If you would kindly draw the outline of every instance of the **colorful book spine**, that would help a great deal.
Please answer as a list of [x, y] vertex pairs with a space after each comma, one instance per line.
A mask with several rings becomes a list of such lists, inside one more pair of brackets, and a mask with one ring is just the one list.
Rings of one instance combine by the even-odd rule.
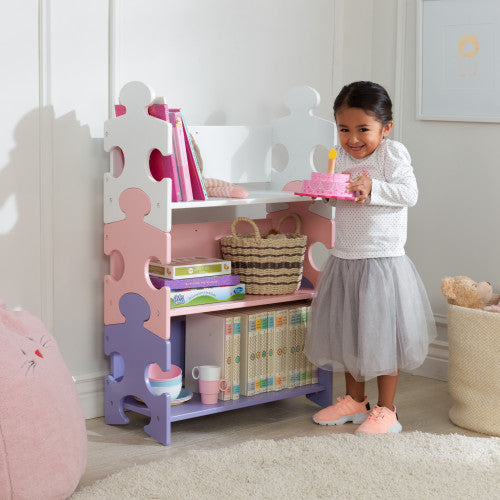
[[233, 332], [232, 355], [232, 374], [233, 388], [231, 400], [235, 400], [239, 399], [240, 391], [240, 377], [241, 339], [241, 317], [238, 313], [237, 315], [233, 316]]
[[267, 352], [266, 363], [267, 383], [266, 388], [267, 392], [274, 391], [275, 390], [276, 369], [276, 365], [275, 361], [276, 357], [276, 349], [275, 345], [276, 341], [275, 322], [275, 317], [276, 311], [270, 308], [267, 312]]
[[256, 358], [256, 394], [266, 392], [267, 388], [267, 375], [266, 371], [267, 351], [267, 311], [263, 310], [258, 310], [256, 322], [258, 348]]
[[170, 297], [170, 307], [173, 308], [215, 303], [219, 303], [237, 300], [243, 300], [245, 297], [245, 283], [241, 283], [234, 286], [224, 286], [183, 290], [172, 291]]
[[241, 312], [241, 334], [240, 379], [240, 394], [246, 396], [251, 396], [255, 395], [255, 380], [256, 378], [255, 365], [257, 341], [256, 318], [255, 312], [248, 312]]
[[[251, 312], [249, 319], [249, 335], [251, 342], [251, 349], [249, 363], [251, 367], [251, 378], [253, 390], [253, 395], [257, 394], [260, 387], [260, 375], [258, 371], [258, 363], [259, 341], [257, 326], [257, 312]], [[256, 384], [257, 380], [259, 380], [259, 388]]]
[[292, 361], [293, 363], [292, 356], [293, 335], [292, 324], [292, 319], [291, 308], [287, 306], [287, 327], [285, 335], [285, 370], [284, 368], [285, 386], [287, 388], [293, 388], [292, 370], [293, 371]]
[[[313, 366], [306, 356], [305, 355], [306, 363], [306, 385], [308, 385], [312, 384], [312, 374]], [[307, 304], [306, 309], [306, 336], [309, 325], [310, 313], [311, 306]]]
[[[310, 383], [315, 384], [319, 383], [319, 371], [317, 366], [311, 363], [311, 374], [312, 372], [311, 379], [312, 379]], [[308, 307], [307, 316], [307, 323], [310, 324], [311, 320], [312, 307], [310, 306]]]
[[150, 277], [151, 281], [156, 288], [160, 288], [166, 286], [173, 290], [179, 290], [201, 288], [220, 286], [230, 286], [240, 284], [240, 279], [239, 275], [231, 275], [209, 276], [173, 280], [165, 278], [156, 277], [151, 275]]
[[276, 367], [275, 386], [275, 390], [280, 390], [287, 387], [286, 380], [286, 346], [288, 318], [288, 312], [286, 308], [284, 309], [279, 309], [275, 311], [275, 363]]
[[180, 182], [179, 178], [178, 169], [174, 152], [169, 156], [163, 157], [164, 168], [165, 172], [165, 177], [168, 177], [172, 179], [172, 201], [182, 201], [182, 194], [180, 186]]
[[233, 388], [232, 352], [233, 348], [233, 320], [232, 316], [223, 316], [224, 322], [224, 363], [221, 370], [221, 377], [227, 381], [227, 389], [219, 392], [219, 399], [225, 401], [231, 400], [232, 396]]
[[231, 261], [201, 256], [195, 257], [184, 257], [173, 259], [170, 263], [166, 264], [150, 261], [149, 266], [149, 273], [154, 276], [165, 278], [172, 280], [191, 278], [208, 277], [231, 274]]
[[190, 178], [189, 169], [184, 132], [181, 115], [179, 111], [175, 111], [169, 110], [169, 119], [172, 126], [173, 145], [178, 169], [182, 198], [183, 201], [189, 201], [193, 200], [193, 193]]
[[300, 316], [298, 316], [296, 305], [289, 308], [288, 334], [287, 338], [288, 350], [287, 360], [288, 358], [287, 369], [288, 387], [293, 388], [297, 386], [297, 348], [296, 350], [297, 342], [297, 321], [300, 325]]
[[186, 149], [191, 183], [194, 200], [206, 200], [208, 196], [201, 171], [196, 154], [194, 152], [194, 147], [189, 134], [184, 116], [181, 110], [179, 110], [182, 119], [184, 135], [186, 145]]
[[301, 316], [302, 306], [296, 306], [295, 313], [295, 333], [294, 337], [295, 345], [294, 343], [295, 350], [294, 357], [295, 355], [294, 364], [294, 387], [300, 386], [300, 378], [301, 362], [300, 358], [301, 350]]
[[302, 386], [306, 385], [306, 369], [307, 359], [304, 352], [305, 346], [305, 338], [307, 327], [307, 304], [300, 307], [301, 314], [300, 312], [301, 322], [300, 321], [299, 340], [300, 351], [299, 356], [299, 385]]

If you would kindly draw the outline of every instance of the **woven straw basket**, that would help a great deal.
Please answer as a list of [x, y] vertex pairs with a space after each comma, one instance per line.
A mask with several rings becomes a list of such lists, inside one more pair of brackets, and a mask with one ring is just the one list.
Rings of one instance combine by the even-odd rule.
[[500, 314], [448, 304], [448, 329], [449, 351], [448, 377], [450, 394], [453, 400], [453, 405], [449, 412], [449, 417], [456, 425], [479, 432], [500, 436]]
[[[241, 217], [234, 219], [231, 226], [231, 236], [221, 237], [221, 250], [224, 259], [231, 261], [233, 274], [239, 274], [241, 282], [245, 283], [245, 293], [268, 295], [293, 293], [300, 287], [307, 236], [300, 234], [301, 220], [296, 214], [290, 213], [280, 219], [276, 227], [278, 233], [281, 223], [290, 216], [296, 220], [296, 228], [294, 233], [286, 233], [284, 238], [263, 238], [255, 222], [249, 218]], [[249, 234], [236, 234], [236, 225], [244, 221], [248, 223], [253, 227], [254, 232]]]

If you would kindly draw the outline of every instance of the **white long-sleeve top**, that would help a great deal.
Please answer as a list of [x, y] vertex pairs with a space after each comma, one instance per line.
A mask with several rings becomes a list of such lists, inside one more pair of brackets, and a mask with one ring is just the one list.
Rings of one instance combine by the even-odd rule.
[[335, 147], [338, 152], [335, 171], [339, 173], [351, 173], [351, 179], [365, 173], [372, 178], [372, 192], [363, 205], [350, 200], [332, 199], [328, 202], [335, 206], [335, 242], [331, 254], [346, 259], [355, 259], [400, 256], [405, 254], [404, 246], [407, 238], [407, 208], [417, 204], [418, 190], [409, 154], [404, 144], [384, 138], [375, 151], [364, 159], [354, 159], [340, 146]]

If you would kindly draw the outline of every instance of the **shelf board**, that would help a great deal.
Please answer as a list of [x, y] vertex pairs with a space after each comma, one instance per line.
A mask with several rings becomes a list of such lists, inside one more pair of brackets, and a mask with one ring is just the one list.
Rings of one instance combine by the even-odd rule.
[[174, 202], [171, 204], [172, 210], [176, 210], [190, 208], [204, 208], [209, 207], [232, 206], [251, 205], [255, 204], [276, 203], [289, 202], [312, 201], [312, 198], [294, 195], [292, 192], [263, 190], [261, 191], [250, 191], [248, 197], [243, 199], [237, 198], [220, 198], [210, 197], [204, 201], [199, 200], [186, 202]]
[[[241, 408], [289, 398], [323, 391], [327, 388], [320, 384], [311, 384], [289, 389], [285, 389], [263, 393], [253, 396], [248, 397], [242, 396], [237, 400], [225, 401], [219, 401], [215, 404], [211, 405], [202, 404], [200, 394], [194, 393], [192, 399], [182, 404], [171, 406], [171, 422], [179, 421]], [[150, 416], [150, 410], [146, 405], [130, 397], [125, 399], [123, 406], [125, 410], [130, 410], [142, 414], [146, 416]]]
[[247, 294], [244, 300], [232, 301], [199, 305], [195, 306], [189, 306], [170, 309], [170, 317], [188, 315], [208, 312], [222, 310], [234, 309], [279, 303], [290, 302], [314, 298], [315, 293], [315, 289], [300, 289], [293, 294], [279, 295], [253, 295]]

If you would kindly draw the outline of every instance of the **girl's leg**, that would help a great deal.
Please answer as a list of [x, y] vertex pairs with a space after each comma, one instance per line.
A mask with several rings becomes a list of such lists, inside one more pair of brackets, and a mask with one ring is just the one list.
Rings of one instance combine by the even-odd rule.
[[398, 420], [393, 404], [398, 378], [398, 372], [393, 375], [385, 375], [377, 377], [379, 396], [377, 406], [373, 408], [369, 416], [358, 428], [354, 434], [374, 434], [397, 433], [401, 432], [402, 427]]
[[313, 417], [313, 421], [322, 425], [341, 425], [347, 422], [352, 422], [355, 424], [361, 424], [367, 417], [369, 413], [365, 400], [364, 389], [364, 382], [358, 382], [347, 372], [345, 373], [346, 387], [346, 394], [351, 397], [339, 397], [336, 402], [316, 413]]
[[356, 401], [362, 403], [365, 399], [365, 382], [359, 382], [354, 379], [350, 373], [346, 372], [345, 371], [346, 390], [346, 394]]
[[377, 405], [386, 407], [392, 411], [393, 409], [393, 404], [397, 386], [399, 372], [394, 375], [385, 375], [377, 377], [378, 393], [379, 394], [378, 399]]

